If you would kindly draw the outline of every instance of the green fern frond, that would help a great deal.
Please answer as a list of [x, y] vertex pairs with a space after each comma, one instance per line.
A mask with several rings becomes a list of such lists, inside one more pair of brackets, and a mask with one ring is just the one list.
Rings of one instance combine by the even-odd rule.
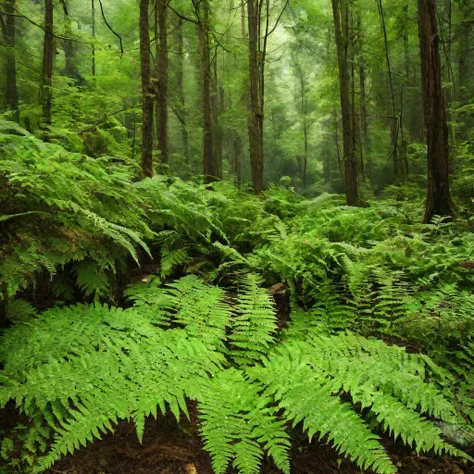
[[264, 449], [271, 455], [278, 467], [285, 473], [289, 473], [289, 437], [285, 430], [284, 423], [276, 417], [276, 408], [271, 406], [271, 399], [267, 398], [261, 394], [261, 386], [249, 383], [241, 372], [234, 369], [229, 369], [222, 372], [215, 378], [209, 381], [203, 389], [199, 406], [201, 413], [202, 426], [201, 430], [205, 443], [205, 448], [210, 452], [214, 471], [218, 474], [225, 473], [230, 462], [240, 473], [251, 474], [257, 474], [260, 470], [260, 466], [264, 453]]
[[231, 354], [235, 361], [240, 364], [251, 363], [264, 357], [270, 346], [274, 341], [277, 321], [273, 302], [268, 291], [258, 286], [258, 277], [253, 274], [249, 274], [240, 282], [237, 301], [234, 308], [236, 315], [232, 321], [232, 332], [230, 336], [230, 341], [233, 347]]

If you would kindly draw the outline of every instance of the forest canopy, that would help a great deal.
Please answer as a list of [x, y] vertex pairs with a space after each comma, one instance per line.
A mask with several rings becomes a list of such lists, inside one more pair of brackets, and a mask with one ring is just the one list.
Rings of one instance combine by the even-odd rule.
[[214, 473], [302, 472], [297, 457], [329, 445], [335, 453], [337, 468], [389, 474], [423, 465], [424, 460], [449, 466], [450, 472], [472, 472], [474, 433], [474, 258], [473, 217], [474, 189], [474, 78], [474, 0], [0, 0], [0, 472], [52, 473], [86, 449], [128, 421], [134, 424], [137, 441], [146, 443], [152, 416], [160, 424], [171, 414], [191, 437], [198, 434]]

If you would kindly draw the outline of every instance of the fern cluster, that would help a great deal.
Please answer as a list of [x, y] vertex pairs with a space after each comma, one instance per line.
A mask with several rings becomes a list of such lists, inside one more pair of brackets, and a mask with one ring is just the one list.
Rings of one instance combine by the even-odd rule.
[[127, 166], [117, 164], [108, 158], [93, 159], [83, 155], [71, 153], [58, 145], [44, 142], [20, 129], [9, 133], [0, 133], [0, 201], [3, 214], [0, 218], [0, 234], [5, 242], [1, 249], [0, 282], [8, 287], [6, 292], [11, 295], [34, 281], [36, 274], [46, 271], [53, 274], [66, 264], [72, 263], [78, 285], [88, 293], [104, 290], [108, 283], [103, 272], [112, 271], [129, 256], [138, 259], [137, 248], [148, 249], [144, 239], [149, 239], [152, 235], [147, 223], [140, 196], [131, 181], [133, 174]]
[[[294, 427], [301, 422], [310, 439], [315, 436], [329, 440], [340, 453], [348, 456], [360, 466], [382, 473], [395, 473], [396, 469], [368, 423], [401, 439], [419, 451], [443, 452], [465, 457], [463, 453], [442, 439], [440, 429], [427, 419], [427, 415], [449, 423], [460, 421], [455, 407], [441, 392], [436, 384], [428, 382], [430, 373], [443, 373], [425, 356], [407, 354], [404, 349], [348, 333], [323, 334], [316, 325], [305, 327], [300, 319], [310, 320], [311, 314], [303, 314], [283, 332], [278, 333], [276, 317], [268, 292], [258, 286], [258, 279], [251, 274], [244, 278], [235, 292], [204, 283], [193, 275], [164, 286], [156, 278], [148, 283], [142, 282], [127, 291], [134, 303], [133, 307], [123, 310], [98, 304], [53, 308], [28, 323], [19, 323], [3, 335], [0, 357], [5, 369], [0, 374], [0, 406], [13, 399], [24, 413], [37, 423], [30, 428], [39, 458], [31, 467], [31, 472], [43, 472], [62, 455], [75, 450], [112, 428], [119, 419], [135, 419], [139, 440], [143, 435], [145, 417], [169, 410], [179, 419], [181, 411], [187, 414], [186, 399], [197, 400], [202, 435], [216, 474], [224, 474], [230, 463], [242, 474], [258, 473], [264, 454], [271, 456], [282, 471], [289, 474], [290, 422]], [[360, 404], [364, 412], [354, 409]]]

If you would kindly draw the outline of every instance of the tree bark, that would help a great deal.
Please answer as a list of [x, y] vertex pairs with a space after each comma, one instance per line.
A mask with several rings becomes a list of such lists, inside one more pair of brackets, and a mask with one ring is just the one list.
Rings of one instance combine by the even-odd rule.
[[6, 58], [6, 65], [5, 104], [7, 109], [13, 112], [13, 119], [19, 123], [18, 93], [17, 86], [16, 55], [16, 19], [14, 15], [15, 13], [15, 0], [5, 0], [5, 10], [8, 15], [6, 15], [4, 32], [5, 42], [7, 47]]
[[141, 72], [142, 94], [142, 155], [141, 160], [142, 172], [145, 177], [153, 177], [153, 90], [151, 82], [150, 40], [149, 31], [149, 15], [148, 8], [149, 0], [140, 0], [140, 17], [139, 21], [140, 39], [140, 52]]
[[53, 29], [54, 25], [53, 10], [53, 0], [45, 0], [44, 40], [43, 47], [43, 56], [42, 67], [41, 86], [40, 95], [41, 93], [42, 116], [42, 126], [47, 128], [51, 125], [52, 117], [52, 85], [53, 69], [54, 47], [54, 42]]
[[168, 14], [168, 0], [156, 0], [155, 8], [156, 20], [158, 27], [157, 51], [156, 53], [157, 61], [158, 77], [156, 98], [157, 102], [157, 128], [158, 146], [161, 156], [161, 162], [166, 165], [169, 159], [168, 152], [168, 58], [168, 22], [167, 18]]
[[261, 83], [261, 66], [259, 58], [261, 54], [259, 46], [260, 34], [260, 2], [263, 0], [248, 0], [247, 4], [248, 12], [249, 59], [250, 95], [250, 110], [248, 126], [250, 151], [250, 161], [253, 186], [256, 193], [261, 193], [264, 185], [263, 126], [263, 116]]
[[434, 215], [445, 216], [453, 216], [454, 210], [450, 189], [447, 112], [446, 101], [443, 93], [441, 79], [441, 61], [439, 49], [439, 38], [436, 20], [436, 7], [435, 0], [418, 0], [418, 26], [420, 43], [422, 91], [428, 150], [428, 167], [426, 211], [422, 222], [429, 223]]
[[349, 40], [348, 21], [349, 9], [348, 0], [332, 0], [338, 63], [339, 74], [340, 96], [343, 130], [343, 146], [345, 177], [345, 191], [347, 204], [353, 206], [359, 205], [357, 174], [357, 161], [354, 144], [355, 140], [354, 132], [351, 119], [350, 82], [348, 59]]

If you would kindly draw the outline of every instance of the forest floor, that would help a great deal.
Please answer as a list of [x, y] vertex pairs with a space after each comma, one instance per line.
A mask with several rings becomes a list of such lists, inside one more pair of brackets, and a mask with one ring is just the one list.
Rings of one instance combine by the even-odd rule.
[[[157, 422], [152, 419], [147, 422], [142, 446], [138, 442], [133, 423], [124, 422], [120, 423], [114, 434], [109, 434], [101, 441], [96, 442], [70, 456], [66, 457], [52, 468], [47, 474], [174, 474], [213, 474], [208, 454], [202, 448], [202, 444], [198, 434], [197, 425], [193, 422], [179, 425], [171, 415], [160, 417]], [[348, 461], [339, 462], [334, 450], [324, 444], [314, 442], [310, 444], [306, 443], [297, 444], [292, 453], [292, 474], [331, 474], [335, 473], [356, 474], [363, 472]], [[432, 473], [455, 474], [474, 474], [474, 466], [468, 466], [450, 457], [439, 457], [417, 456], [402, 445], [385, 440], [386, 445], [394, 462], [398, 465], [400, 474], [425, 474]], [[262, 469], [261, 474], [281, 474], [269, 461]]]

